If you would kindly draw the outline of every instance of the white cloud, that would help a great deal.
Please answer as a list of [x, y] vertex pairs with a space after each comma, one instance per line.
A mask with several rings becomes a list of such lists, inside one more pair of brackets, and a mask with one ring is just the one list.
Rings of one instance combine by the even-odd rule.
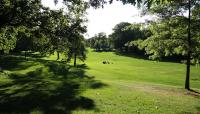
[[145, 20], [150, 18], [150, 16], [146, 16], [142, 17], [140, 15], [140, 10], [138, 10], [135, 6], [131, 5], [124, 5], [120, 2], [114, 2], [113, 4], [109, 4], [107, 5], [102, 9], [96, 9], [96, 10], [93, 8], [88, 9], [88, 20], [89, 18], [88, 27], [88, 31], [89, 37], [93, 36], [95, 34], [100, 32], [104, 32], [108, 34], [112, 33], [112, 29], [113, 29], [115, 25], [121, 22], [125, 22], [136, 23], [145, 22]]

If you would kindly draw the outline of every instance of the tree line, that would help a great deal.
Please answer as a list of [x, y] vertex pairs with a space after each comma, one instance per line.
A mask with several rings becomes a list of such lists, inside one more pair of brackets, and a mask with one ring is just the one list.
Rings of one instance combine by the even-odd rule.
[[139, 24], [135, 23], [133, 24], [126, 22], [122, 22], [118, 24], [113, 28], [113, 33], [107, 36], [106, 33], [102, 33], [102, 32], [97, 34], [93, 37], [86, 40], [87, 46], [88, 46], [95, 49], [97, 51], [101, 50], [102, 51], [111, 50], [109, 51], [114, 50], [127, 53], [129, 52], [138, 53], [144, 53], [143, 51], [138, 48], [138, 46], [133, 45], [133, 41], [141, 40], [145, 40], [146, 39], [151, 35], [151, 31], [146, 26], [145, 28], [146, 24]]
[[107, 37], [109, 36], [106, 35], [106, 33], [102, 32], [95, 35], [95, 36], [91, 38], [86, 40], [86, 45], [89, 47], [93, 48], [97, 51], [111, 51], [113, 48], [111, 39]]

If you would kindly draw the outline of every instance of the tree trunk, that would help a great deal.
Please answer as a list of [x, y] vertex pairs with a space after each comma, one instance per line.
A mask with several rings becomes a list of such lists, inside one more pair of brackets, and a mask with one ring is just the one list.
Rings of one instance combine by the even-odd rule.
[[186, 69], [187, 69], [186, 73], [185, 88], [185, 89], [190, 90], [190, 66], [191, 60], [190, 62], [191, 56], [191, 0], [189, 0], [188, 3], [189, 14], [188, 17], [188, 42], [187, 40], [188, 44], [188, 48], [187, 61], [187, 65]]
[[[1, 66], [2, 66], [2, 63], [0, 62], [0, 72], [4, 71], [3, 70]], [[0, 53], [0, 59], [1, 61], [2, 54], [1, 56], [1, 51]]]
[[57, 50], [57, 60], [61, 59], [60, 58], [60, 54]]
[[75, 56], [77, 56], [75, 52], [74, 54], [74, 67], [76, 67], [76, 61], [77, 57]]
[[24, 52], [25, 60], [27, 60], [27, 55], [26, 51]]

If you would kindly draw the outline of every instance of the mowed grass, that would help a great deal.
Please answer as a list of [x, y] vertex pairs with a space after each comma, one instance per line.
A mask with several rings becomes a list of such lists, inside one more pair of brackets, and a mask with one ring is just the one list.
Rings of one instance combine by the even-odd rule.
[[[88, 58], [86, 63], [89, 69], [87, 71], [87, 75], [94, 76], [98, 80], [107, 85], [103, 88], [100, 88], [96, 90], [89, 90], [83, 93], [84, 95], [90, 98], [94, 99], [97, 109], [98, 110], [92, 111], [75, 111], [75, 113], [80, 114], [131, 114], [200, 114], [200, 94], [188, 92], [184, 90], [185, 76], [185, 71], [186, 67], [184, 64], [169, 62], [158, 62], [136, 58], [130, 56], [126, 56], [118, 55], [113, 52], [95, 52], [89, 49]], [[200, 68], [192, 65], [191, 70], [191, 87], [199, 92], [200, 84]], [[102, 61], [109, 61], [110, 64], [103, 64]]]
[[[4, 62], [4, 72], [5, 76], [0, 76], [0, 113], [5, 114], [3, 113], [38, 114], [200, 114], [200, 94], [198, 93], [200, 88], [200, 67], [191, 66], [191, 87], [197, 92], [189, 92], [184, 90], [185, 70], [186, 69], [184, 64], [168, 62], [156, 62], [128, 56], [117, 55], [113, 52], [94, 52], [93, 50], [89, 49], [87, 60], [83, 63], [79, 61], [80, 65], [76, 68], [58, 61], [55, 61], [56, 57], [55, 55], [48, 57], [38, 57], [37, 59], [30, 57], [27, 61], [20, 58], [17, 59], [12, 57], [6, 59], [10, 61]], [[110, 64], [103, 64], [102, 61], [109, 61]]]
[[[133, 57], [128, 57], [120, 55], [117, 55], [113, 52], [91, 52], [91, 49], [89, 54], [88, 52], [88, 58], [86, 62], [86, 63], [91, 69], [87, 72], [92, 75], [93, 75], [97, 78], [104, 80], [128, 81], [147, 82], [158, 84], [162, 84], [176, 86], [184, 87], [185, 76], [186, 72], [186, 68], [185, 64], [169, 62], [159, 62], [135, 58]], [[191, 87], [194, 88], [200, 88], [200, 67], [192, 66], [191, 69]], [[103, 61], [108, 61], [112, 64], [102, 64]]]

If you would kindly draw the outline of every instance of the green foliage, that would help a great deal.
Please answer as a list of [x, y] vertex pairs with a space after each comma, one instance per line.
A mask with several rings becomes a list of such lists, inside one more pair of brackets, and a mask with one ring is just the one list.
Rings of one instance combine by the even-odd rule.
[[[85, 61], [86, 59], [86, 54], [87, 50], [86, 49], [85, 42], [84, 38], [80, 36], [81, 37], [77, 37], [78, 39], [78, 40], [74, 38], [72, 42], [71, 43], [70, 48], [69, 46], [69, 51], [67, 52], [68, 60], [69, 62], [73, 56], [75, 61], [77, 58], [82, 61]], [[74, 64], [76, 64], [75, 62]]]
[[124, 44], [131, 40], [133, 36], [132, 35], [126, 28], [131, 25], [130, 23], [122, 22], [118, 24], [114, 27], [113, 31], [114, 31], [110, 36], [113, 42], [114, 48], [117, 49], [121, 49], [121, 51], [124, 46]]
[[33, 50], [34, 44], [33, 39], [31, 31], [32, 33], [32, 31], [26, 27], [24, 26], [22, 26], [18, 28], [18, 33], [16, 37], [17, 37], [16, 46], [14, 50], [15, 51], [26, 51]]
[[132, 36], [132, 40], [131, 38], [126, 44], [125, 42], [124, 46], [129, 49], [127, 50], [130, 51], [134, 53], [138, 53], [139, 55], [139, 53], [144, 55], [143, 46], [141, 45], [142, 41], [146, 39], [150, 36], [151, 36], [152, 33], [151, 32], [149, 29], [148, 27], [147, 29], [147, 25], [143, 24], [132, 24], [132, 25], [127, 27], [128, 30], [127, 31], [131, 32]]
[[45, 40], [49, 42], [43, 42], [47, 44], [45, 45], [41, 45], [44, 49], [40, 51], [49, 52], [51, 54], [55, 52], [56, 51], [60, 52], [64, 52], [67, 51], [68, 46], [68, 42], [69, 44], [67, 36], [69, 34], [65, 31], [70, 27], [69, 24], [69, 19], [66, 14], [64, 14], [63, 10], [48, 10], [42, 13], [44, 14], [41, 16], [42, 20], [42, 25], [40, 26], [42, 31], [41, 32], [50, 40]]
[[[159, 4], [166, 3], [173, 1], [176, 1], [174, 0], [118, 0], [120, 1], [124, 4], [138, 5], [136, 6], [140, 7], [144, 7], [145, 5], [145, 7], [150, 8], [151, 6], [157, 4], [155, 5]], [[90, 5], [96, 8], [103, 7], [105, 4], [110, 3], [110, 4], [113, 3], [114, 0], [90, 0], [89, 3]]]
[[[31, 45], [28, 45], [33, 43], [31, 37], [33, 32], [37, 29], [39, 24], [40, 24], [40, 20], [39, 18], [42, 13], [41, 10], [45, 7], [42, 7], [41, 2], [40, 0], [26, 1], [28, 0], [2, 0], [0, 4], [0, 21], [0, 28], [5, 28], [5, 27], [10, 29], [15, 28], [15, 29], [17, 32], [17, 34], [14, 33], [16, 32], [10, 33], [13, 37], [14, 40], [10, 41], [10, 43], [13, 46], [9, 45], [8, 46], [13, 48], [8, 49], [11, 50], [15, 49], [16, 43], [17, 45], [17, 50], [21, 51], [28, 50], [31, 48]], [[9, 37], [6, 38], [9, 39]]]
[[[84, 13], [86, 12], [80, 12], [79, 7], [75, 7], [75, 9], [77, 8], [78, 10], [73, 10], [72, 15], [73, 13], [75, 17], [72, 17], [71, 24], [69, 28], [67, 30], [68, 35], [67, 35], [69, 43], [70, 43], [69, 46], [69, 51], [66, 53], [68, 58], [68, 61], [70, 61], [73, 56], [74, 58], [74, 66], [76, 66], [76, 60], [77, 58], [81, 60], [82, 61], [84, 61], [86, 58], [86, 52], [85, 41], [83, 35], [86, 31], [86, 27], [83, 23], [87, 20], [84, 19]], [[80, 7], [81, 10], [84, 7]]]
[[[0, 3], [0, 25], [2, 36], [1, 38], [5, 40], [0, 44], [3, 48], [0, 49], [4, 51], [5, 52], [9, 52], [9, 51], [14, 49], [17, 43], [17, 46], [19, 43], [15, 42], [22, 40], [22, 36], [24, 38], [23, 41], [25, 41], [25, 36], [26, 38], [30, 36], [30, 31], [37, 26], [39, 22], [37, 17], [41, 14], [41, 9], [43, 8], [40, 1], [36, 0], [31, 1], [23, 0], [1, 0]], [[22, 47], [19, 46], [23, 51], [25, 49], [25, 45], [20, 46]], [[25, 44], [27, 42], [25, 42], [21, 44]], [[10, 35], [5, 35], [8, 34]]]
[[137, 47], [133, 45], [135, 41], [139, 40], [143, 40], [147, 38], [149, 35], [150, 37], [151, 32], [145, 27], [147, 25], [141, 24], [134, 24], [126, 23], [122, 22], [122, 23], [117, 24], [113, 30], [115, 31], [110, 35], [110, 36], [112, 40], [111, 40], [113, 44], [115, 49], [117, 49], [121, 51], [126, 51], [126, 52], [130, 51], [134, 52], [139, 51]]
[[[152, 33], [152, 35], [141, 44], [145, 49], [146, 53], [149, 55], [151, 59], [158, 59], [164, 56], [168, 56], [177, 55], [187, 56], [188, 48], [188, 44], [187, 40], [188, 34], [187, 35], [188, 27], [188, 23], [187, 20], [189, 19], [182, 15], [185, 12], [184, 7], [187, 7], [184, 5], [181, 6], [179, 3], [170, 3], [166, 5], [155, 6], [155, 10], [153, 7], [152, 11], [159, 16], [161, 20], [160, 21], [156, 23], [152, 23], [150, 27], [149, 27]], [[199, 19], [195, 19], [196, 15], [192, 15], [192, 24], [191, 22], [192, 30], [192, 38], [191, 40], [192, 44], [190, 48], [191, 48], [192, 56], [193, 59], [199, 59], [199, 38], [199, 31], [194, 27], [199, 24]], [[197, 9], [194, 7], [198, 7], [195, 4], [193, 9]]]
[[96, 51], [107, 51], [112, 50], [112, 45], [111, 38], [107, 38], [106, 34], [102, 32], [95, 35], [95, 36], [91, 38], [86, 41], [88, 46], [92, 48], [96, 49]]
[[15, 48], [16, 42], [16, 38], [17, 32], [16, 28], [15, 28], [11, 26], [8, 27], [0, 28], [0, 51], [4, 51], [2, 52], [7, 53], [11, 50]]
[[[4, 52], [9, 52], [10, 50], [19, 51], [38, 51], [44, 54], [53, 54], [55, 51], [63, 53], [67, 53], [74, 44], [74, 42], [83, 42], [82, 38], [76, 38], [78, 37], [82, 37], [82, 34], [86, 32], [86, 27], [83, 25], [86, 21], [84, 16], [86, 11], [87, 6], [85, 2], [81, 0], [79, 1], [65, 1], [67, 8], [66, 12], [63, 11], [63, 9], [59, 10], [52, 10], [46, 7], [41, 4], [41, 0], [33, 0], [29, 1], [25, 0], [2, 0], [0, 3], [0, 26], [1, 30], [0, 33], [1, 35], [0, 50]], [[80, 47], [76, 50], [81, 50], [84, 46]], [[84, 60], [86, 55], [84, 53]]]
[[142, 46], [143, 40], [141, 39], [137, 39], [139, 40], [135, 40], [127, 43], [124, 45], [130, 48], [134, 48], [134, 47], [139, 49], [140, 50], [144, 49], [143, 48], [143, 44]]

